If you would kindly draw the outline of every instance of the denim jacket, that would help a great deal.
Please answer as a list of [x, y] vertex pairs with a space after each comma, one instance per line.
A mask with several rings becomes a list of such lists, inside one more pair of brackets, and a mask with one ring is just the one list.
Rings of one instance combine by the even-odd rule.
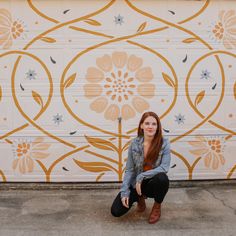
[[135, 188], [136, 181], [137, 182], [141, 183], [143, 179], [146, 179], [151, 178], [157, 174], [158, 173], [162, 172], [167, 173], [169, 169], [171, 157], [170, 152], [170, 144], [169, 140], [165, 137], [163, 137], [163, 142], [162, 147], [157, 160], [153, 167], [153, 169], [143, 172], [144, 151], [143, 147], [144, 137], [137, 137], [132, 140], [132, 141], [129, 147], [128, 152], [128, 158], [127, 160], [125, 173], [123, 181], [121, 188], [121, 197], [129, 197], [130, 191], [130, 186], [133, 186]]

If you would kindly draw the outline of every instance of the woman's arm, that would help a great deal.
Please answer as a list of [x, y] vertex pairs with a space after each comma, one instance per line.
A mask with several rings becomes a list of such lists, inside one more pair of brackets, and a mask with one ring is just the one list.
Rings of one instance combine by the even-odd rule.
[[128, 158], [126, 164], [126, 168], [124, 177], [123, 182], [121, 188], [121, 198], [124, 197], [129, 197], [130, 193], [129, 187], [130, 187], [132, 177], [135, 175], [133, 159], [132, 150], [132, 141], [131, 143], [128, 150]]
[[168, 139], [165, 139], [164, 148], [161, 159], [161, 164], [157, 167], [151, 170], [146, 171], [139, 174], [136, 179], [136, 182], [141, 183], [144, 178], [149, 179], [147, 178], [151, 178], [157, 174], [162, 172], [167, 173], [169, 170], [171, 158], [170, 149], [170, 143]]

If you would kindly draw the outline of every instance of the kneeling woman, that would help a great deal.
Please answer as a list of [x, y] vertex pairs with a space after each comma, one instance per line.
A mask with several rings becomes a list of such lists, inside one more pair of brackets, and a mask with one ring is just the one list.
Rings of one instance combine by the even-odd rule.
[[160, 219], [161, 213], [161, 205], [169, 187], [169, 180], [167, 176], [167, 173], [169, 169], [171, 156], [170, 155], [170, 144], [167, 138], [162, 137], [162, 129], [159, 117], [153, 112], [145, 112], [143, 115], [139, 123], [138, 132], [138, 136], [131, 141], [128, 152], [128, 159], [126, 165], [126, 169], [120, 193], [118, 194], [113, 203], [111, 209], [112, 216], [118, 217], [123, 215], [128, 212], [134, 202], [138, 202], [137, 207], [137, 211], [142, 212], [146, 209], [145, 198], [154, 198], [154, 203], [149, 218], [149, 223], [155, 223]]

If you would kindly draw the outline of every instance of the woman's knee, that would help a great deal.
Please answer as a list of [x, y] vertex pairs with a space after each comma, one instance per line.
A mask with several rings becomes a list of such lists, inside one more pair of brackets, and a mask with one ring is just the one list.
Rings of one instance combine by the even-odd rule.
[[162, 172], [157, 174], [154, 176], [154, 179], [158, 182], [162, 184], [169, 185], [169, 180], [167, 175], [165, 174], [167, 173]]

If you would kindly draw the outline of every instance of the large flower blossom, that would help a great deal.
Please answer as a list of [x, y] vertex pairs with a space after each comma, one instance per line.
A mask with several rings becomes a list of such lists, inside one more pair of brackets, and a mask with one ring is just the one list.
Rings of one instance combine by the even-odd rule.
[[10, 48], [12, 45], [13, 39], [15, 39], [21, 36], [24, 31], [24, 28], [23, 23], [18, 20], [13, 20], [9, 11], [5, 9], [0, 9], [0, 45], [3, 45], [3, 48], [6, 49]]
[[195, 137], [196, 141], [190, 141], [189, 144], [197, 149], [189, 150], [192, 154], [198, 157], [203, 157], [204, 159], [204, 163], [207, 168], [217, 169], [220, 165], [224, 165], [225, 163], [225, 159], [223, 155], [224, 141], [218, 137], [206, 139], [205, 137], [201, 136], [197, 136]]
[[119, 116], [126, 120], [134, 117], [137, 112], [141, 113], [149, 108], [149, 103], [146, 101], [154, 96], [155, 85], [149, 82], [153, 79], [153, 75], [151, 67], [142, 67], [143, 63], [142, 58], [132, 55], [128, 56], [126, 52], [113, 52], [111, 56], [107, 54], [97, 59], [96, 62], [97, 67], [89, 67], [87, 70], [86, 79], [88, 82], [84, 87], [85, 97], [93, 100], [90, 105], [90, 108], [97, 113], [104, 113], [105, 119], [115, 121]]
[[216, 40], [221, 41], [222, 41], [225, 47], [225, 48], [229, 49], [236, 48], [236, 15], [235, 10], [232, 10], [226, 11], [223, 10], [219, 12], [219, 21], [217, 22], [212, 30], [212, 34], [213, 33]]
[[15, 171], [15, 169], [19, 168], [19, 172], [23, 174], [32, 172], [34, 168], [34, 161], [38, 159], [40, 160], [45, 158], [49, 156], [51, 154], [44, 152], [44, 151], [48, 149], [50, 145], [51, 144], [44, 143], [43, 140], [45, 140], [41, 137], [36, 137], [33, 142], [28, 140], [23, 139], [16, 141], [14, 141], [12, 145], [13, 149], [13, 153], [15, 157], [15, 158], [12, 164], [12, 167]]

